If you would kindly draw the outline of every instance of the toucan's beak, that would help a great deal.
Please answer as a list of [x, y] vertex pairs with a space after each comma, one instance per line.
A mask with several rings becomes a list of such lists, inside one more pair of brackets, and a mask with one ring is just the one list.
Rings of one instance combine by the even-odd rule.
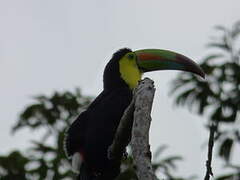
[[146, 72], [158, 70], [180, 70], [194, 73], [202, 77], [203, 78], [206, 76], [200, 66], [190, 59], [180, 54], [170, 51], [166, 50], [154, 49], [145, 49], [143, 50], [138, 50], [134, 52], [136, 54], [137, 58], [137, 64], [139, 68], [140, 69], [144, 72]]

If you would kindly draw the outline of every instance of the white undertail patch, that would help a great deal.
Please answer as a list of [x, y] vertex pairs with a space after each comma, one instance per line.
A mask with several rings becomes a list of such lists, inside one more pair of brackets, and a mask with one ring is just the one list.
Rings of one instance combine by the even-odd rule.
[[83, 161], [83, 159], [80, 153], [79, 152], [75, 152], [72, 157], [72, 171], [78, 174], [80, 174], [80, 168]]

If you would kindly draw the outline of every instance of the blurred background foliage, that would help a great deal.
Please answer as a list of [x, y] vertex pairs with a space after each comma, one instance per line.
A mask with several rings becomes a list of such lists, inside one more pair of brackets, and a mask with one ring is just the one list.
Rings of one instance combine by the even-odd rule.
[[216, 26], [217, 33], [221, 33], [217, 37], [213, 37], [207, 46], [209, 53], [200, 64], [206, 75], [206, 80], [203, 80], [189, 73], [180, 73], [178, 77], [172, 82], [172, 86], [171, 93], [174, 94], [175, 104], [182, 106], [188, 106], [190, 110], [196, 112], [200, 115], [205, 115], [208, 120], [206, 126], [209, 129], [211, 123], [217, 124], [216, 136], [215, 136], [217, 156], [221, 158], [224, 163], [224, 169], [228, 168], [232, 173], [220, 176], [215, 179], [222, 180], [231, 180], [240, 179], [240, 164], [233, 164], [234, 158], [239, 157], [239, 152], [234, 156], [234, 147], [240, 145], [240, 125], [239, 121], [240, 101], [240, 28], [240, 21], [237, 21], [231, 29], [221, 26]]
[[[231, 29], [220, 26], [216, 26], [216, 31], [219, 31], [220, 35], [213, 38], [207, 47], [211, 50], [209, 55], [204, 58], [201, 65], [206, 74], [206, 80], [203, 80], [189, 73], [180, 73], [172, 83], [171, 93], [173, 93], [175, 103], [180, 106], [187, 106], [192, 110], [200, 115], [205, 115], [209, 118], [206, 125], [207, 131], [212, 121], [217, 124], [217, 130], [215, 140], [217, 143], [217, 154], [225, 164], [223, 168], [231, 169], [229, 174], [217, 174], [216, 180], [231, 180], [240, 179], [240, 164], [234, 164], [232, 160], [234, 147], [240, 144], [239, 119], [240, 97], [240, 66], [239, 62], [240, 50], [240, 43], [239, 39], [240, 29], [240, 22], [236, 22]], [[92, 101], [93, 97], [82, 96], [81, 90], [77, 89], [73, 92], [56, 92], [50, 96], [42, 95], [35, 97], [35, 103], [28, 106], [23, 110], [17, 122], [11, 130], [15, 133], [25, 128], [35, 131], [41, 130], [42, 134], [41, 138], [32, 142], [30, 147], [24, 151], [15, 151], [11, 152], [7, 155], [0, 155], [0, 180], [57, 180], [61, 179], [66, 180], [71, 180], [75, 178], [74, 174], [70, 171], [70, 165], [64, 154], [64, 134], [66, 130], [72, 122]], [[160, 145], [158, 149], [153, 156], [153, 167], [156, 174], [163, 174], [166, 180], [186, 180], [195, 179], [198, 177], [192, 176], [185, 178], [181, 177], [177, 177], [173, 174], [177, 168], [177, 162], [184, 159], [177, 155], [165, 156], [164, 152], [168, 146]], [[122, 172], [117, 180], [137, 179], [134, 170], [131, 154], [122, 162]]]
[[0, 156], [0, 180], [12, 180], [16, 179], [21, 180], [33, 180], [40, 179], [40, 180], [47, 179], [45, 180], [73, 179], [74, 176], [70, 170], [70, 165], [64, 153], [64, 135], [66, 130], [79, 113], [81, 113], [92, 100], [92, 97], [87, 97], [82, 95], [80, 90], [76, 89], [73, 93], [68, 91], [62, 93], [56, 92], [51, 96], [42, 95], [35, 97], [35, 103], [25, 108], [21, 114], [16, 124], [12, 130], [14, 133], [24, 128], [28, 128], [35, 131], [43, 130], [42, 137], [37, 141], [32, 141], [32, 146], [23, 153], [19, 151], [12, 152], [7, 156]]

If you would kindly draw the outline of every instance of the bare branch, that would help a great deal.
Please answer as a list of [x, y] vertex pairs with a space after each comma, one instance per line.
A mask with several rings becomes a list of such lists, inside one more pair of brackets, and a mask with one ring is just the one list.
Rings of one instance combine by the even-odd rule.
[[141, 81], [136, 90], [135, 97], [136, 95], [135, 103], [134, 120], [132, 130], [131, 146], [132, 148], [133, 158], [134, 164], [136, 168], [136, 173], [138, 177], [139, 180], [155, 180], [157, 179], [152, 168], [151, 161], [151, 154], [149, 142], [149, 132], [151, 120], [151, 115], [150, 117], [151, 112], [154, 95], [155, 92], [154, 83], [151, 79], [146, 78], [142, 81]]
[[211, 165], [212, 159], [212, 154], [214, 143], [214, 135], [217, 127], [217, 123], [215, 123], [213, 122], [210, 127], [209, 139], [208, 146], [208, 158], [206, 162], [206, 174], [204, 180], [209, 180], [211, 175], [212, 177], [213, 175], [212, 169]]
[[122, 117], [116, 133], [112, 144], [108, 150], [108, 155], [109, 159], [116, 159], [121, 158], [131, 138], [131, 142], [133, 154], [133, 159], [136, 169], [136, 173], [139, 180], [157, 180], [152, 168], [151, 161], [151, 154], [149, 142], [149, 131], [151, 119], [150, 114], [151, 114], [152, 104], [155, 92], [154, 83], [151, 79], [147, 78], [141, 81], [136, 89], [134, 90], [133, 99], [131, 103], [125, 111]]

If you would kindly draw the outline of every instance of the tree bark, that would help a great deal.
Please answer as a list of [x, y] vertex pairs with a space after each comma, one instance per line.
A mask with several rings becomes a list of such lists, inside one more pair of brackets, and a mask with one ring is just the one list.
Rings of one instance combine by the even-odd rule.
[[151, 120], [151, 115], [150, 117], [154, 95], [155, 92], [154, 83], [151, 79], [145, 78], [144, 80], [140, 81], [138, 87], [134, 91], [133, 95], [133, 99], [130, 105], [125, 111], [123, 116], [121, 120], [114, 139], [112, 144], [109, 148], [108, 155], [110, 159], [115, 159], [122, 156], [123, 151], [124, 152], [127, 145], [131, 138], [131, 144], [133, 156], [134, 166], [139, 180], [158, 180], [154, 173], [152, 168], [151, 161], [151, 154], [149, 142], [149, 131]]
[[134, 165], [136, 168], [136, 173], [138, 177], [139, 180], [155, 180], [157, 179], [152, 168], [151, 161], [151, 154], [149, 142], [149, 132], [151, 120], [151, 112], [154, 95], [155, 92], [154, 83], [151, 79], [146, 78], [142, 81], [141, 81], [136, 90], [135, 108], [134, 115], [134, 120], [132, 129], [132, 133], [131, 144], [133, 156]]

